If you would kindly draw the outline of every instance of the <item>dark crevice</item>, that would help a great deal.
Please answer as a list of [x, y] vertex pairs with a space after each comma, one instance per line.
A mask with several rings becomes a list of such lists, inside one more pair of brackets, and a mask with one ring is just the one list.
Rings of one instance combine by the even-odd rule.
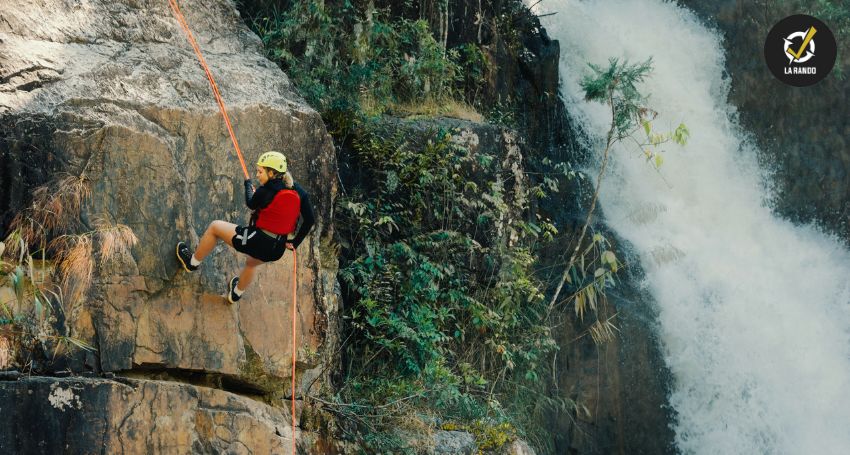
[[133, 388], [137, 388], [141, 385], [135, 380], [163, 381], [202, 387], [217, 389], [267, 404], [273, 394], [260, 386], [233, 375], [196, 370], [191, 370], [171, 368], [164, 368], [158, 365], [139, 365], [133, 369], [98, 375], [93, 373], [79, 375], [75, 374], [69, 375], [64, 373], [52, 375], [48, 374], [31, 375], [22, 373], [16, 370], [0, 371], [0, 382], [12, 382], [36, 377], [69, 379], [74, 378], [101, 379], [107, 381], [114, 381]]
[[214, 388], [268, 404], [272, 393], [260, 386], [237, 376], [198, 370], [192, 370], [173, 368], [165, 368], [160, 365], [143, 364], [136, 365], [133, 369], [115, 372], [122, 377], [132, 379], [165, 381], [185, 384], [202, 387]]
[[0, 84], [4, 84], [8, 82], [13, 78], [42, 70], [46, 70], [51, 71], [55, 73], [60, 74], [64, 73], [64, 70], [56, 70], [56, 69], [40, 65], [37, 65], [25, 68], [24, 68], [4, 76], [0, 76]]

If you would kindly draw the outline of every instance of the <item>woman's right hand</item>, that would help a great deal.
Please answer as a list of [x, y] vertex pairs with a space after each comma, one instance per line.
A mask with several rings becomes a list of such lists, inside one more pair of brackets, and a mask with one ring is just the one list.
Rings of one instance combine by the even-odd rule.
[[253, 196], [255, 190], [251, 180], [249, 179], [245, 179], [244, 183], [245, 189], [245, 194], [246, 204], [249, 204]]

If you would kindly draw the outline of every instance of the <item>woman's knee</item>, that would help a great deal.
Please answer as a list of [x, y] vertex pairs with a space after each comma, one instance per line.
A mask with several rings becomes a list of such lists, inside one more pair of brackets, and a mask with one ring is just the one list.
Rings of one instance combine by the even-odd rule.
[[210, 223], [206, 231], [218, 237], [221, 237], [227, 233], [227, 222], [220, 220], [215, 220]]
[[213, 234], [219, 239], [232, 246], [232, 239], [236, 234], [236, 225], [232, 223], [225, 221], [219, 220], [215, 220], [210, 224], [210, 228]]
[[210, 222], [205, 231], [205, 233], [216, 234], [217, 228], [217, 224], [219, 220], [215, 220], [215, 221]]

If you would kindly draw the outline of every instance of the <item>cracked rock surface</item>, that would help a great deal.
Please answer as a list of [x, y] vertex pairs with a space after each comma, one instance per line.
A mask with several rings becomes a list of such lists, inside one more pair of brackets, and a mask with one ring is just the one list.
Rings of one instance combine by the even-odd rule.
[[[221, 243], [194, 274], [183, 271], [175, 258], [175, 244], [182, 239], [194, 246], [210, 222], [217, 219], [246, 225], [249, 213], [243, 202], [243, 174], [209, 84], [167, 2], [159, 0], [3, 0], [0, 19], [0, 222], [27, 206], [34, 188], [52, 184], [62, 172], [84, 177], [91, 182], [92, 195], [80, 214], [80, 223], [90, 229], [98, 218], [130, 226], [139, 241], [129, 257], [96, 264], [93, 286], [78, 309], [62, 321], [68, 333], [97, 347], [97, 353], [76, 356], [63, 369], [141, 374], [148, 371], [210, 376], [210, 383], [282, 400], [289, 389], [292, 335], [297, 336], [297, 381], [302, 388], [319, 380], [336, 340], [336, 263], [322, 263], [319, 242], [332, 236], [331, 214], [336, 188], [333, 144], [318, 113], [294, 93], [286, 75], [264, 57], [260, 40], [248, 30], [230, 0], [180, 0], [180, 5], [218, 83], [252, 177], [255, 159], [268, 149], [285, 152], [295, 179], [310, 192], [317, 218], [313, 231], [298, 249], [297, 332], [291, 330], [293, 254], [259, 268], [254, 282], [237, 306], [231, 306], [221, 296], [230, 278], [238, 273], [246, 258]], [[114, 381], [43, 378], [0, 383], [0, 415], [15, 415], [0, 438], [0, 453], [278, 453], [288, 450], [289, 416], [285, 411], [223, 391], [164, 381]]]
[[[13, 382], [0, 382], [0, 415], [6, 416], [7, 424], [0, 426], [0, 453], [9, 454], [103, 453], [107, 454], [200, 453], [265, 454], [290, 453], [292, 432], [288, 410], [276, 408], [220, 390], [168, 382], [125, 379], [120, 382], [100, 379], [70, 378], [31, 378]], [[317, 441], [314, 436], [297, 431], [297, 452], [311, 454]]]
[[[99, 359], [85, 366], [110, 371], [151, 368], [183, 369], [229, 375], [267, 387], [269, 378], [287, 379], [291, 365], [291, 300], [293, 256], [288, 252], [279, 262], [261, 266], [255, 282], [237, 306], [230, 306], [220, 296], [245, 259], [221, 243], [197, 271], [189, 275], [180, 268], [173, 254], [177, 240], [195, 243], [211, 221], [218, 219], [246, 225], [248, 214], [242, 193], [243, 175], [209, 84], [167, 2], [156, 0], [91, 1], [51, 0], [38, 1], [6, 0], [0, 14], [0, 209], [7, 217], [28, 203], [29, 193], [62, 171], [89, 178], [94, 193], [80, 216], [85, 225], [98, 218], [129, 226], [140, 240], [129, 258], [100, 265], [85, 307], [71, 322], [75, 334], [99, 347]], [[318, 241], [330, 235], [330, 211], [335, 191], [333, 147], [319, 115], [295, 95], [286, 76], [262, 54], [261, 42], [244, 25], [231, 1], [187, 1], [180, 4], [224, 97], [251, 175], [258, 155], [273, 148], [287, 154], [295, 179], [311, 192], [318, 219], [312, 235], [299, 247], [298, 312], [299, 368], [318, 368], [335, 306], [333, 287], [334, 265], [320, 264]]]

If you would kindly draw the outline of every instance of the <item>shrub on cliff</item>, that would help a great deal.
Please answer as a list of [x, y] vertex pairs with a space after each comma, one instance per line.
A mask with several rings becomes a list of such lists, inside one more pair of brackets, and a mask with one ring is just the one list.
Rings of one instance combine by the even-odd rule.
[[552, 227], [546, 223], [530, 223], [512, 215], [525, 209], [516, 202], [527, 198], [506, 187], [503, 160], [486, 154], [473, 154], [453, 140], [453, 132], [435, 128], [420, 138], [413, 138], [404, 129], [357, 120], [346, 130], [354, 152], [350, 164], [344, 156], [340, 166], [356, 169], [343, 182], [346, 194], [337, 203], [336, 223], [343, 250], [339, 277], [345, 289], [344, 377], [338, 399], [352, 407], [341, 406], [338, 411], [355, 420], [358, 406], [373, 410], [367, 427], [387, 429], [413, 421], [464, 422], [480, 426], [506, 424], [524, 427], [521, 411], [507, 409], [509, 403], [520, 403], [512, 395], [529, 393], [545, 370], [545, 357], [555, 349], [545, 319], [542, 285], [534, 276], [531, 248], [536, 239], [551, 238]]

